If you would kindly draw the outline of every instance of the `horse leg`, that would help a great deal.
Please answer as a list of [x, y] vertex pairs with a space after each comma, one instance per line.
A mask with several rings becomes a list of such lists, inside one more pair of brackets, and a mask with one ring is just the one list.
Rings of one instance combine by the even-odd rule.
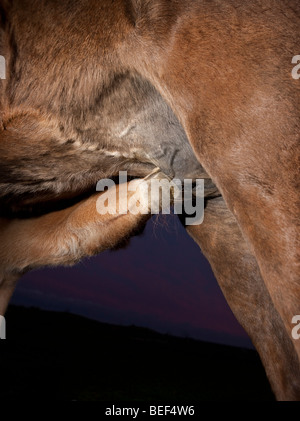
[[170, 104], [185, 130], [198, 160], [220, 191], [229, 209], [235, 217], [256, 259], [264, 281], [272, 300], [284, 323], [300, 359], [300, 340], [292, 339], [293, 318], [300, 313], [299, 173], [300, 95], [300, 83], [291, 76], [291, 60], [299, 45], [299, 1], [279, 2], [277, 7], [265, 9], [261, 1], [244, 2], [233, 8], [235, 2], [188, 2], [188, 7], [180, 2], [157, 0], [154, 7], [148, 1], [143, 8], [136, 6], [137, 26], [141, 38], [145, 43], [140, 42], [135, 66], [139, 72], [148, 78]]
[[[67, 209], [47, 214], [38, 218], [5, 220], [0, 218], [0, 315], [4, 314], [18, 278], [24, 273], [31, 269], [46, 266], [69, 265], [76, 264], [82, 257], [94, 255], [104, 250], [114, 248], [139, 231], [150, 217], [150, 202], [148, 189], [140, 188], [142, 180], [136, 180], [130, 183], [130, 192], [127, 191], [128, 202], [119, 201], [119, 186], [110, 188], [105, 194], [106, 202], [116, 203], [116, 214], [99, 214], [98, 200], [103, 193], [94, 195]], [[135, 211], [131, 212], [132, 203], [135, 207]]]
[[283, 322], [272, 301], [262, 278], [255, 258], [242, 234], [234, 216], [228, 209], [222, 198], [216, 198], [207, 202], [203, 224], [198, 226], [190, 226], [186, 229], [193, 239], [197, 242], [208, 259], [228, 303], [236, 317], [249, 335], [260, 356], [273, 390], [278, 400], [300, 400], [300, 369], [298, 359], [290, 335], [286, 330]]
[[13, 294], [19, 275], [10, 274], [2, 277], [2, 279], [0, 276], [0, 316], [4, 316], [5, 313], [10, 299]]

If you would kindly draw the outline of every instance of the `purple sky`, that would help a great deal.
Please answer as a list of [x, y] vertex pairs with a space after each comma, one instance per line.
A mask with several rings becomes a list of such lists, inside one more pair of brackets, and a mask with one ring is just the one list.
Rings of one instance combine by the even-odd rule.
[[113, 252], [106, 252], [94, 258], [85, 260], [75, 267], [69, 268], [46, 269], [30, 273], [21, 279], [11, 303], [38, 307], [51, 310], [68, 311], [86, 316], [104, 322], [126, 325], [133, 325], [149, 327], [160, 332], [209, 341], [241, 346], [251, 346], [251, 342], [232, 314], [219, 288], [208, 263], [197, 246], [184, 230], [175, 216], [155, 218], [149, 223], [143, 235], [132, 239], [129, 248]]

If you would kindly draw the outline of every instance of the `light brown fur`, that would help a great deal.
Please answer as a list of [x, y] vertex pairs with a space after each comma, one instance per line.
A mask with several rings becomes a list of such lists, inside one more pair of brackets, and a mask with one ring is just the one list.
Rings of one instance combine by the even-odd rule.
[[[0, 2], [2, 19], [1, 52], [7, 58], [8, 76], [6, 81], [1, 81], [1, 134], [0, 147], [5, 155], [1, 174], [10, 196], [2, 203], [8, 208], [16, 202], [20, 207], [23, 199], [13, 188], [13, 179], [6, 179], [5, 167], [12, 163], [10, 146], [13, 138], [23, 158], [34, 157], [39, 147], [43, 148], [47, 143], [63, 147], [55, 156], [63, 161], [63, 150], [68, 148], [70, 139], [83, 144], [86, 153], [88, 143], [79, 128], [95, 129], [95, 112], [102, 98], [115, 87], [119, 76], [148, 80], [172, 109], [183, 128], [201, 166], [201, 174], [211, 179], [222, 196], [228, 217], [224, 219], [222, 211], [215, 219], [206, 211], [208, 218], [219, 226], [226, 242], [216, 233], [212, 222], [192, 234], [207, 254], [229, 303], [257, 346], [278, 399], [300, 399], [299, 372], [300, 342], [291, 338], [293, 316], [300, 313], [299, 175], [300, 83], [292, 78], [291, 58], [299, 53], [300, 37], [300, 8], [298, 0], [255, 0], [247, 2], [240, 0], [209, 1], [175, 0], [104, 0], [58, 1], [14, 0]], [[23, 201], [24, 207], [33, 200], [51, 202], [60, 198], [56, 183], [53, 190], [47, 188], [35, 196], [39, 186], [28, 176], [24, 187], [32, 186], [31, 198]], [[153, 161], [140, 155], [135, 157], [133, 174], [142, 176], [153, 169]], [[101, 160], [106, 176], [121, 168], [128, 169], [134, 162], [110, 160], [106, 156]], [[81, 194], [87, 187], [82, 174], [80, 188], [71, 194]], [[245, 287], [248, 302], [238, 294]], [[98, 175], [95, 166], [90, 181]], [[26, 165], [20, 166], [26, 176]], [[247, 303], [250, 316], [245, 315]], [[237, 262], [243, 263], [237, 271]], [[120, 139], [120, 150], [124, 147]]]
[[[116, 197], [116, 208], [118, 212], [114, 215], [100, 215], [97, 210], [97, 200], [102, 193], [94, 195], [66, 209], [50, 213], [39, 217], [27, 219], [0, 219], [0, 315], [4, 315], [16, 282], [21, 275], [30, 270], [45, 266], [72, 265], [84, 257], [94, 255], [108, 249], [114, 248], [139, 231], [150, 217], [150, 204], [147, 215], [143, 212], [136, 215], [132, 214], [129, 207], [126, 214], [119, 213], [119, 207], [123, 205], [119, 201], [119, 186], [111, 188], [107, 196], [108, 201]], [[138, 194], [140, 206], [148, 205], [148, 192], [139, 189], [140, 179], [131, 183], [131, 189], [136, 188], [136, 192], [128, 191], [128, 204], [133, 194]]]

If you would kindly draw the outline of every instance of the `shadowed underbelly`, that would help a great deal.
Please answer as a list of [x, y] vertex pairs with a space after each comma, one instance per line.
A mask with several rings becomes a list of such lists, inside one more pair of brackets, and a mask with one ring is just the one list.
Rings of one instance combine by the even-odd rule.
[[[112, 89], [98, 101], [93, 110], [86, 114], [82, 120], [73, 116], [54, 115], [54, 121], [39, 120], [35, 115], [22, 116], [21, 124], [16, 116], [7, 126], [0, 143], [0, 216], [24, 216], [43, 213], [66, 207], [94, 192], [98, 181], [105, 178], [118, 178], [119, 171], [127, 171], [129, 178], [143, 178], [157, 168], [170, 179], [191, 179], [202, 178], [206, 179], [207, 195], [214, 194], [218, 191], [196, 158], [181, 124], [168, 105], [150, 83], [135, 76], [125, 76], [116, 80]], [[32, 128], [29, 136], [26, 127]], [[22, 129], [26, 139], [22, 138]]]

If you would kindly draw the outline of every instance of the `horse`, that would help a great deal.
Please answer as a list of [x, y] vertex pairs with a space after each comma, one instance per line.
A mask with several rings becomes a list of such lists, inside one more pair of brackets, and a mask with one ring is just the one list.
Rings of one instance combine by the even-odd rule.
[[[299, 312], [300, 285], [299, 268], [299, 184], [300, 82], [292, 77], [293, 61], [299, 45], [300, 6], [297, 0], [255, 0], [245, 3], [240, 0], [114, 0], [69, 0], [63, 3], [56, 0], [0, 0], [1, 27], [0, 53], [7, 61], [6, 79], [1, 81], [0, 183], [1, 223], [1, 310], [3, 314], [18, 277], [36, 265], [73, 264], [80, 258], [114, 246], [146, 222], [146, 215], [122, 215], [104, 218], [95, 212], [96, 195], [84, 197], [101, 177], [114, 177], [119, 170], [127, 170], [130, 176], [149, 180], [153, 177], [204, 178], [206, 182], [205, 212], [203, 225], [186, 227], [209, 261], [227, 301], [238, 320], [248, 333], [260, 356], [277, 400], [300, 400], [300, 342], [292, 336], [294, 318]], [[141, 204], [146, 201], [145, 193], [141, 193]], [[41, 240], [46, 246], [40, 251]]]

